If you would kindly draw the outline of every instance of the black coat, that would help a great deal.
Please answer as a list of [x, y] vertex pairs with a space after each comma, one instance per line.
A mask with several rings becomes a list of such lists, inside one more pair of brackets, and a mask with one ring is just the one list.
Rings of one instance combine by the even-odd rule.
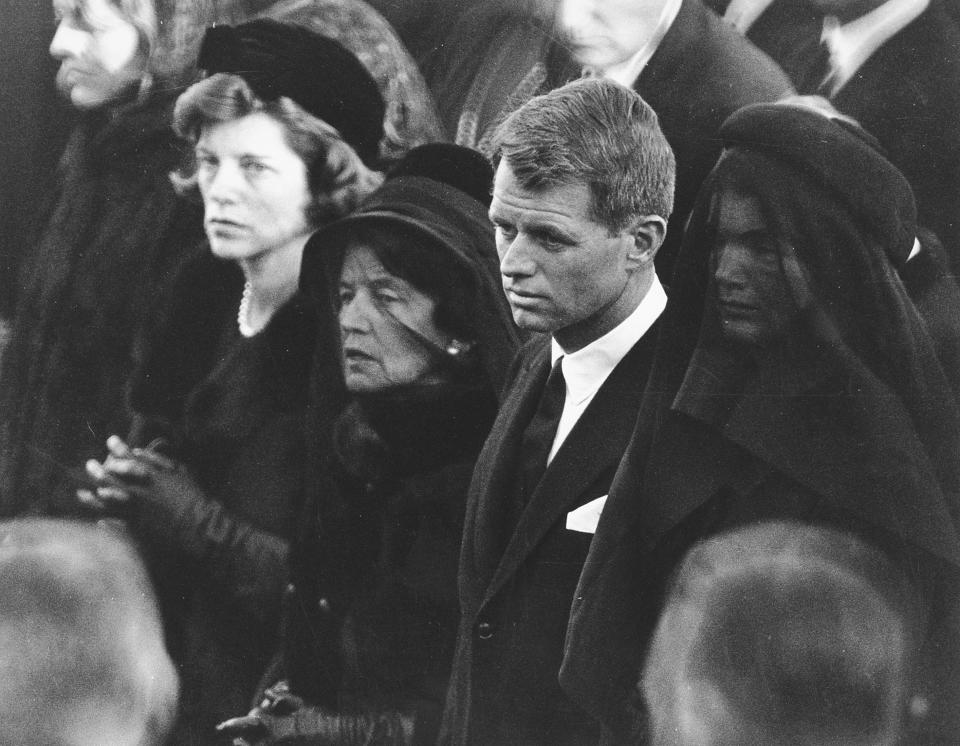
[[496, 413], [497, 400], [489, 388], [445, 386], [433, 391], [398, 393], [354, 403], [339, 419], [340, 429], [362, 423], [377, 430], [383, 450], [377, 457], [368, 456], [349, 467], [331, 464], [322, 479], [312, 480], [321, 490], [319, 499], [310, 503], [302, 519], [292, 565], [292, 585], [285, 602], [284, 672], [295, 694], [334, 713], [403, 713], [415, 722], [415, 743], [429, 744], [435, 740], [446, 693], [458, 621], [456, 573], [467, 488], [477, 455]]
[[58, 182], [39, 241], [25, 251], [11, 340], [4, 354], [0, 388], [0, 516], [25, 513], [74, 514], [77, 482], [66, 469], [81, 467], [86, 459], [103, 457], [105, 439], [130, 427], [122, 392], [134, 365], [134, 340], [154, 311], [154, 301], [167, 288], [177, 267], [200, 241], [202, 224], [198, 207], [175, 196], [167, 174], [180, 165], [184, 150], [170, 130], [171, 95], [166, 93], [141, 105], [131, 105], [111, 118], [99, 113], [88, 114], [74, 132], [60, 162]]
[[316, 326], [312, 307], [299, 294], [277, 311], [264, 331], [247, 340], [239, 334], [236, 318], [244, 281], [239, 269], [206, 253], [186, 266], [173, 287], [169, 305], [150, 334], [131, 385], [130, 402], [135, 417], [129, 443], [138, 447], [163, 437], [165, 453], [186, 467], [203, 493], [196, 496], [195, 509], [167, 523], [153, 513], [132, 515], [130, 523], [153, 574], [167, 627], [168, 644], [181, 676], [181, 718], [175, 738], [177, 743], [210, 743], [215, 724], [245, 709], [277, 642], [277, 626], [285, 581], [288, 546], [302, 502], [305, 454], [304, 414]]
[[634, 424], [657, 333], [655, 324], [612, 372], [555, 455], [515, 526], [506, 522], [507, 502], [513, 497], [516, 461], [524, 429], [538, 403], [550, 366], [550, 339], [535, 339], [526, 345], [518, 358], [498, 417], [478, 462], [470, 489], [460, 568], [461, 622], [444, 726], [443, 743], [580, 744], [599, 735], [599, 727], [557, 683], [569, 610], [592, 535], [565, 529], [565, 514], [606, 494]]

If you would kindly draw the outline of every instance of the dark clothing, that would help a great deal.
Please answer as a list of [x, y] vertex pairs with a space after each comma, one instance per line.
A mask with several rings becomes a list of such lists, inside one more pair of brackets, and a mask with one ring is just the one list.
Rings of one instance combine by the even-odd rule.
[[65, 470], [102, 456], [107, 436], [128, 431], [129, 422], [123, 399], [124, 386], [133, 368], [133, 342], [154, 309], [149, 301], [162, 293], [185, 255], [200, 241], [202, 222], [198, 207], [175, 196], [167, 173], [179, 165], [184, 152], [170, 128], [171, 93], [164, 93], [143, 104], [132, 104], [114, 113], [87, 114], [72, 136], [60, 162], [58, 182], [39, 242], [27, 252], [21, 272], [16, 314], [0, 380], [0, 515], [76, 513], [74, 491], [79, 484]]
[[175, 743], [212, 743], [213, 725], [245, 708], [276, 644], [276, 626], [286, 577], [287, 546], [303, 498], [304, 424], [310, 363], [317, 332], [312, 309], [300, 295], [279, 309], [263, 331], [250, 338], [241, 337], [235, 321], [244, 281], [239, 268], [205, 254], [185, 268], [172, 291], [169, 308], [132, 382], [130, 399], [135, 418], [130, 444], [141, 447], [156, 438], [164, 438], [163, 452], [184, 464], [201, 490], [185, 515], [131, 514], [129, 523], [142, 544], [168, 626], [168, 643], [181, 675], [181, 719]]
[[[396, 722], [398, 717], [412, 726], [414, 744], [435, 743], [449, 676], [458, 619], [456, 575], [467, 487], [475, 460], [494, 418], [505, 371], [517, 348], [516, 334], [500, 285], [492, 228], [483, 205], [456, 187], [421, 176], [392, 177], [354, 213], [317, 233], [306, 248], [300, 284], [318, 300], [324, 332], [336, 341], [334, 293], [338, 285], [343, 252], [358, 231], [376, 227], [408, 237], [400, 250], [435, 256], [431, 264], [450, 281], [438, 302], [437, 322], [442, 326], [459, 317], [458, 339], [469, 344], [469, 352], [453, 354], [437, 349], [437, 369], [445, 374], [441, 382], [394, 386], [380, 392], [348, 395], [337, 367], [341, 356], [322, 349], [328, 360], [314, 365], [308, 488], [311, 497], [292, 557], [293, 588], [286, 604], [286, 635], [282, 675], [289, 679], [292, 691], [317, 711], [317, 726], [364, 733], [351, 723]], [[404, 256], [395, 259], [402, 272]]]
[[577, 583], [592, 535], [566, 529], [565, 514], [606, 494], [632, 429], [644, 382], [650, 366], [657, 329], [656, 323], [610, 374], [554, 457], [514, 524], [507, 502], [514, 498], [520, 443], [550, 370], [550, 340], [541, 337], [527, 344], [518, 358], [498, 417], [478, 462], [470, 489], [460, 568], [461, 622], [442, 739], [443, 744], [584, 744], [599, 738], [599, 724], [560, 688], [557, 680], [568, 616]]
[[289, 595], [285, 672], [293, 691], [311, 703], [337, 713], [401, 712], [415, 722], [415, 744], [435, 742], [452, 660], [458, 618], [456, 576], [466, 492], [475, 459], [496, 413], [496, 398], [490, 388], [440, 387], [435, 391], [400, 393], [352, 404], [339, 423], [341, 427], [370, 427], [380, 436], [383, 453], [353, 466], [366, 473], [353, 475], [344, 465], [327, 475], [321, 498], [311, 504], [302, 524], [302, 534], [294, 561], [294, 591]]
[[949, 267], [949, 259], [937, 238], [928, 231], [920, 230], [921, 251], [897, 270], [908, 294], [925, 324], [944, 372], [960, 402], [960, 290]]
[[[661, 128], [676, 157], [677, 168], [674, 211], [669, 223], [668, 238], [656, 257], [659, 274], [668, 279], [682, 235], [683, 226], [702, 183], [720, 153], [718, 128], [729, 115], [746, 104], [774, 100], [792, 92], [790, 81], [774, 62], [695, 0], [684, 0], [677, 17], [632, 88], [656, 111]], [[437, 72], [430, 80], [448, 134], [462, 144], [483, 150], [493, 129], [507, 114], [537, 94], [579, 77], [580, 71], [566, 55], [561, 42], [552, 40], [550, 31], [527, 19], [503, 15], [482, 20], [468, 15], [448, 41], [452, 57], [448, 64], [437, 66]]]
[[[908, 177], [916, 196], [921, 224], [933, 230], [943, 242], [955, 272], [960, 266], [960, 144], [955, 134], [960, 128], [960, 91], [956, 90], [960, 74], [960, 28], [938, 0], [933, 0], [927, 10], [881, 46], [830, 100], [842, 112], [856, 119], [881, 142], [892, 162]], [[794, 0], [778, 0], [759, 17], [746, 36], [777, 61], [799, 86], [811, 62], [809, 50], [815, 46], [822, 29], [822, 18], [795, 19]]]
[[[560, 682], [600, 718], [617, 725], [623, 742], [642, 743], [645, 714], [634, 705], [636, 680], [672, 569], [692, 544], [718, 531], [766, 519], [791, 519], [848, 530], [887, 551], [915, 582], [929, 612], [924, 652], [932, 666], [921, 671], [921, 688], [931, 704], [930, 716], [909, 743], [943, 743], [956, 733], [957, 685], [949, 671], [960, 654], [955, 637], [960, 559], [958, 488], [960, 484], [960, 413], [925, 326], [890, 263], [887, 247], [841, 200], [825, 200], [823, 183], [750, 143], [762, 140], [773, 119], [810, 116], [789, 107], [758, 107], [735, 114], [720, 130], [727, 148], [692, 215], [663, 324], [662, 340], [631, 443], [615, 480], [577, 593]], [[711, 257], [716, 241], [715, 195], [725, 187], [756, 198], [783, 265], [791, 255], [803, 271], [783, 271], [792, 296], [805, 302], [779, 341], [761, 349], [732, 344], [721, 331]], [[840, 128], [831, 144], [847, 135]]]

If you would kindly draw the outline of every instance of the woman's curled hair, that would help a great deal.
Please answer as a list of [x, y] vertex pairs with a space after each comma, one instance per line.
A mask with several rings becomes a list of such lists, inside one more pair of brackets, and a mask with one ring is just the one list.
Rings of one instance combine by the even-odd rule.
[[[199, 140], [202, 128], [206, 125], [232, 121], [254, 113], [264, 113], [282, 126], [287, 144], [303, 161], [307, 168], [308, 184], [313, 199], [308, 211], [308, 221], [315, 228], [352, 212], [364, 197], [378, 187], [382, 180], [381, 174], [368, 168], [335, 128], [307, 112], [290, 98], [282, 96], [269, 102], [259, 99], [241, 75], [217, 73], [196, 83], [180, 96], [176, 103], [173, 116], [173, 126], [176, 133], [194, 144]], [[194, 160], [185, 170], [170, 175], [174, 185], [181, 195], [194, 194], [197, 188], [197, 168]]]

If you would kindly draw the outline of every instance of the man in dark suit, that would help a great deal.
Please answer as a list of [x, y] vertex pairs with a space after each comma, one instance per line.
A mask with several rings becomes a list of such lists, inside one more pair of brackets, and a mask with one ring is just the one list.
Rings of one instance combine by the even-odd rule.
[[650, 366], [659, 316], [667, 301], [652, 261], [664, 238], [672, 203], [674, 159], [653, 112], [634, 91], [608, 80], [580, 80], [531, 100], [505, 120], [493, 138], [496, 173], [490, 215], [494, 224], [504, 286], [517, 325], [538, 334], [520, 352], [505, 391], [502, 408], [476, 466], [469, 494], [460, 570], [461, 620], [442, 741], [453, 744], [582, 744], [597, 740], [601, 728], [561, 691], [558, 679], [568, 615], [581, 569], [611, 481], [631, 431]]
[[842, 113], [852, 117], [879, 140], [891, 161], [908, 177], [915, 194], [921, 224], [933, 230], [944, 244], [955, 273], [960, 269], [960, 114], [960, 28], [939, 0], [776, 0], [746, 29], [747, 37], [776, 60], [792, 78], [799, 92], [824, 94]]
[[719, 154], [718, 130], [725, 118], [744, 105], [775, 100], [794, 91], [788, 77], [772, 60], [696, 0], [556, 0], [556, 14], [547, 19], [480, 8], [464, 17], [454, 29], [426, 72], [446, 127], [459, 144], [475, 147], [489, 154], [490, 133], [507, 114], [533, 95], [555, 87], [584, 74], [611, 78], [634, 89], [657, 113], [662, 130], [674, 152], [677, 164], [675, 206], [667, 242], [656, 258], [658, 271], [668, 280], [686, 218], [703, 181]]

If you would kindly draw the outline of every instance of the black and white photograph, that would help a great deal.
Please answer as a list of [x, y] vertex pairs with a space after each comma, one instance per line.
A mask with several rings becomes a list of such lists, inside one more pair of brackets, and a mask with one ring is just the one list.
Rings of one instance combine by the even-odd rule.
[[31, 746], [960, 746], [960, 3], [956, 0], [7, 0], [0, 7], [0, 579], [0, 745]]

